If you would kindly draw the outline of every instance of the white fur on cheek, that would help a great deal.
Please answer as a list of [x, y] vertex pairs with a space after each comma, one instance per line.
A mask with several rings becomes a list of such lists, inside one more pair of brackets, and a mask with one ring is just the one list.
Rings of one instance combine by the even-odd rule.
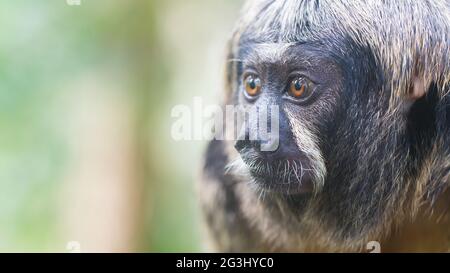
[[286, 113], [288, 117], [296, 143], [300, 151], [306, 155], [309, 159], [311, 163], [311, 167], [315, 181], [314, 181], [314, 188], [316, 192], [323, 187], [327, 171], [326, 168], [322, 153], [318, 146], [318, 140], [315, 134], [309, 129], [310, 125], [301, 121], [298, 117], [295, 117], [293, 113], [286, 109]]

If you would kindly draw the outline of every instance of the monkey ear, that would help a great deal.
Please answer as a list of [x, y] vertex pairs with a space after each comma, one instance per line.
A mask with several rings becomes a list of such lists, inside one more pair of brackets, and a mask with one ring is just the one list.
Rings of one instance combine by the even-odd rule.
[[410, 100], [414, 101], [423, 97], [426, 93], [429, 88], [430, 84], [429, 83], [424, 77], [417, 75], [415, 75], [412, 79], [412, 83], [410, 87], [409, 91], [407, 95]]

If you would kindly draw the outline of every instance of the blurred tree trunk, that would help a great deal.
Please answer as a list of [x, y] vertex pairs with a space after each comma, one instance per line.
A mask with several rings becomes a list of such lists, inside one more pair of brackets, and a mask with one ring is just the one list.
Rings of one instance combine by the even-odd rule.
[[141, 219], [143, 186], [139, 173], [136, 154], [137, 148], [134, 143], [135, 135], [133, 128], [133, 114], [127, 100], [122, 98], [116, 90], [104, 82], [96, 74], [95, 79], [87, 79], [75, 86], [71, 96], [72, 108], [69, 112], [70, 133], [69, 140], [73, 155], [68, 176], [68, 189], [66, 202], [67, 214], [68, 241], [75, 241], [79, 243], [82, 252], [120, 252], [136, 250], [138, 233]]
[[[109, 14], [117, 27], [105, 35], [110, 37], [111, 46], [119, 48], [127, 68], [119, 70], [127, 72], [123, 79], [118, 79], [113, 75], [108, 75], [104, 78], [95, 75], [81, 84], [75, 86], [72, 92], [70, 118], [71, 127], [70, 146], [75, 155], [68, 174], [68, 212], [66, 218], [70, 236], [67, 240], [80, 242], [81, 251], [117, 252], [147, 250], [144, 234], [144, 229], [149, 222], [144, 220], [150, 216], [149, 210], [148, 189], [154, 180], [150, 155], [158, 155], [149, 145], [150, 141], [155, 141], [150, 134], [150, 117], [154, 116], [158, 107], [150, 107], [149, 102], [162, 99], [164, 95], [155, 91], [161, 88], [164, 72], [156, 30], [154, 1], [139, 1], [122, 7], [120, 14]], [[127, 81], [127, 87], [120, 83], [118, 91], [116, 80]], [[112, 87], [108, 81], [111, 77], [113, 81]]]

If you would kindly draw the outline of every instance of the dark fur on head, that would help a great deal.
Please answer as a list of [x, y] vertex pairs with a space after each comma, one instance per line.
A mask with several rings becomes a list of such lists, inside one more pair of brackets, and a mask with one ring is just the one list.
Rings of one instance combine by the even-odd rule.
[[[258, 192], [241, 173], [230, 170], [227, 174], [224, 168], [239, 157], [228, 142], [212, 141], [208, 149], [202, 182], [199, 186], [202, 204], [219, 250], [228, 251], [261, 251], [265, 250], [296, 251], [361, 251], [367, 242], [373, 240], [385, 241], [405, 227], [406, 223], [415, 223], [421, 216], [431, 220], [436, 214], [444, 230], [450, 230], [447, 211], [450, 201], [448, 194], [450, 171], [450, 54], [450, 2], [445, 0], [397, 1], [253, 0], [248, 1], [230, 43], [227, 67], [226, 104], [238, 104], [243, 63], [249, 58], [256, 59], [248, 52], [260, 45], [284, 45], [288, 48], [299, 46], [331, 62], [323, 69], [331, 69], [341, 78], [335, 82], [335, 91], [329, 99], [321, 100], [308, 116], [309, 125], [298, 120], [299, 112], [293, 108], [285, 111], [295, 137], [304, 136], [304, 132], [295, 132], [307, 128], [319, 153], [312, 157], [316, 162], [323, 161], [323, 170], [317, 170], [323, 177], [323, 183], [314, 194], [294, 195]], [[414, 91], [423, 87], [426, 95], [414, 97]], [[448, 237], [442, 247], [448, 249]], [[438, 205], [444, 199], [444, 208]]]

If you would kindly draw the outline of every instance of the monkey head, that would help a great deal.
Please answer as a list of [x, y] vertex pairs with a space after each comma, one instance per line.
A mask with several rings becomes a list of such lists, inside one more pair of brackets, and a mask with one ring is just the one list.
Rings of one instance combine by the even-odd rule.
[[[444, 1], [391, 1], [365, 3], [341, 1], [263, 0], [248, 1], [231, 41], [228, 59], [226, 104], [263, 108], [274, 105], [278, 107], [278, 132], [275, 139], [248, 139], [248, 133], [258, 129], [250, 116], [244, 138], [226, 145], [233, 146], [237, 152], [228, 152], [228, 172], [237, 179], [235, 190], [243, 214], [263, 234], [264, 240], [281, 247], [298, 245], [307, 240], [315, 240], [315, 244], [353, 247], [371, 239], [378, 239], [388, 234], [393, 226], [414, 215], [424, 203], [431, 205], [447, 187], [450, 167], [449, 127], [450, 113], [448, 93], [450, 76], [449, 5]], [[269, 141], [277, 141], [276, 149], [264, 151], [260, 145]]]

